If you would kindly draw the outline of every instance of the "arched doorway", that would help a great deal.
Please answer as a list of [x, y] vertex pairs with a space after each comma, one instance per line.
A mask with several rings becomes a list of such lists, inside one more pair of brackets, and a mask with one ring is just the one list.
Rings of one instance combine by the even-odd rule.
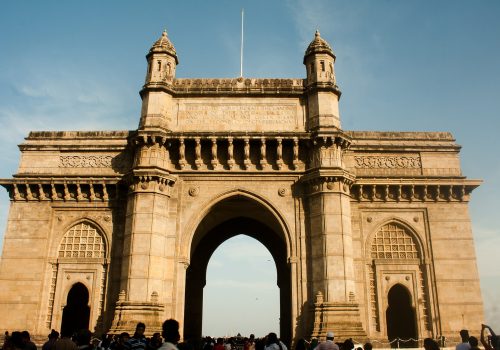
[[90, 307], [88, 306], [89, 296], [88, 289], [81, 283], [75, 283], [68, 293], [66, 305], [63, 310], [61, 329], [61, 334], [71, 334], [81, 329], [88, 329], [90, 316]]
[[[290, 270], [287, 260], [287, 247], [284, 236], [283, 230], [275, 217], [267, 208], [246, 196], [238, 195], [224, 200], [214, 205], [198, 226], [192, 240], [190, 256], [190, 264], [186, 272], [184, 327], [184, 339], [199, 339], [202, 335], [203, 305], [203, 289], [206, 283], [207, 266], [211, 256], [220, 244], [233, 237], [241, 234], [249, 236], [257, 240], [264, 245], [271, 254], [276, 265], [277, 281], [280, 297], [280, 316], [279, 337], [289, 344], [291, 340], [291, 291]], [[258, 319], [260, 315], [254, 315]]]
[[[396, 284], [389, 290], [388, 297], [388, 307], [386, 312], [387, 330], [388, 338], [391, 342], [399, 338], [403, 340], [417, 339], [417, 329], [415, 313], [411, 301], [411, 295], [407, 288], [400, 284]], [[417, 342], [415, 341], [399, 341], [399, 347], [417, 347]], [[391, 346], [396, 348], [396, 343]]]

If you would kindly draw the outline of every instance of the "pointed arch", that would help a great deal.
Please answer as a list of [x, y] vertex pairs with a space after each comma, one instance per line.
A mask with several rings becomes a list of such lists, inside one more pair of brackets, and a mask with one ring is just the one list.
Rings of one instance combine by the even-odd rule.
[[58, 258], [106, 258], [107, 246], [105, 237], [97, 226], [86, 220], [81, 220], [81, 221], [73, 225], [66, 231], [59, 244], [57, 255]]
[[200, 207], [205, 208], [189, 220], [185, 231], [181, 233], [182, 237], [181, 248], [181, 256], [189, 261], [190, 254], [194, 238], [197, 230], [201, 223], [213, 209], [217, 204], [234, 197], [243, 197], [259, 205], [273, 216], [280, 229], [279, 231], [283, 233], [283, 238], [286, 244], [288, 256], [292, 256], [295, 254], [295, 250], [292, 244], [291, 232], [290, 228], [285, 219], [283, 214], [273, 205], [270, 200], [249, 190], [241, 188], [236, 188], [221, 193], [209, 199]]
[[81, 282], [78, 282], [73, 284], [66, 294], [66, 303], [63, 309], [61, 324], [61, 328], [62, 334], [71, 334], [81, 329], [88, 329], [89, 327], [90, 316], [89, 295], [89, 290], [87, 286]]
[[387, 297], [388, 301], [388, 306], [386, 310], [386, 319], [388, 340], [392, 342], [398, 339], [404, 340], [399, 345], [403, 347], [415, 347], [418, 336], [417, 333], [417, 323], [414, 305], [412, 305], [412, 298], [410, 290], [402, 284], [396, 283], [389, 289]]
[[[396, 252], [401, 253], [406, 256], [397, 257], [397, 259], [419, 259], [420, 263], [424, 261], [427, 255], [422, 241], [419, 234], [417, 232], [410, 224], [405, 221], [398, 218], [392, 218], [379, 224], [370, 234], [365, 242], [365, 256], [370, 260], [378, 258], [389, 259], [396, 259]], [[397, 247], [399, 250], [390, 251], [395, 254], [388, 254], [387, 257], [382, 257], [381, 253], [386, 251], [377, 250], [378, 256], [374, 257], [372, 250], [374, 244], [376, 245], [385, 244], [382, 242], [376, 242], [376, 239], [389, 239], [393, 238], [400, 239], [404, 237], [391, 237], [390, 231], [394, 233], [399, 232], [397, 231], [404, 233], [406, 239], [410, 239], [415, 248], [415, 251], [409, 250], [400, 251], [399, 249], [404, 247]], [[407, 245], [408, 243], [397, 241], [394, 243], [389, 242], [389, 246], [393, 247], [399, 243], [403, 245]], [[416, 255], [408, 254], [412, 252], [416, 252]], [[411, 247], [407, 246], [404, 248], [408, 249]], [[387, 237], [380, 237], [385, 235]], [[392, 224], [393, 228], [390, 227]]]

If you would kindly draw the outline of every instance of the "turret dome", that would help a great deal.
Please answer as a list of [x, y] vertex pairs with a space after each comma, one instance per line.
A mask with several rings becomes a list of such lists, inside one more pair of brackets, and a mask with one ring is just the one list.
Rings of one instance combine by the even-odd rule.
[[153, 44], [148, 54], [148, 56], [155, 53], [166, 53], [170, 55], [175, 58], [175, 61], [177, 65], [178, 63], [178, 59], [177, 57], [175, 48], [168, 37], [167, 34], [166, 30], [164, 30], [161, 37]]
[[305, 58], [312, 54], [323, 53], [329, 54], [331, 56], [335, 59], [336, 57], [330, 45], [322, 38], [321, 38], [320, 34], [318, 30], [316, 30], [315, 35], [315, 37], [311, 42], [307, 48], [304, 55], [304, 61], [305, 63]]

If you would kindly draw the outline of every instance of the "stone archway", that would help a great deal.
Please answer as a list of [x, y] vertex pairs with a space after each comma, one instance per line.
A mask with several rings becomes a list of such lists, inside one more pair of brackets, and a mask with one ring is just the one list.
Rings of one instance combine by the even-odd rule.
[[74, 284], [68, 293], [66, 306], [64, 307], [63, 312], [61, 326], [61, 334], [72, 334], [82, 329], [89, 329], [90, 313], [90, 307], [88, 306], [89, 296], [89, 292], [86, 286], [79, 282]]
[[[411, 295], [407, 288], [400, 284], [396, 284], [388, 291], [388, 307], [386, 313], [387, 331], [388, 337], [391, 342], [398, 339], [402, 339], [397, 347], [415, 347], [418, 343], [410, 339], [417, 339], [417, 328], [415, 312], [411, 302]], [[396, 347], [396, 344], [392, 344], [392, 347]]]
[[277, 284], [280, 290], [280, 336], [283, 341], [290, 343], [292, 334], [291, 329], [291, 290], [290, 271], [287, 259], [287, 247], [281, 227], [274, 216], [268, 210], [258, 203], [244, 196], [235, 196], [217, 203], [203, 219], [196, 230], [191, 247], [190, 258], [190, 264], [186, 272], [186, 284], [184, 322], [184, 339], [198, 339], [202, 336], [203, 304], [203, 289], [206, 284], [206, 275], [208, 263], [215, 250], [225, 241], [237, 235], [242, 234], [252, 237], [262, 243], [269, 251], [273, 257], [277, 271]]

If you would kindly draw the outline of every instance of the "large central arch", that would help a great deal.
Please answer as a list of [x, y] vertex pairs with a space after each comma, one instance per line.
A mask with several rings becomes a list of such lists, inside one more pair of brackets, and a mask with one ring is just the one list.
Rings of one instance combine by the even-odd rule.
[[206, 284], [206, 275], [208, 263], [215, 250], [225, 241], [239, 234], [247, 235], [261, 242], [269, 251], [273, 257], [277, 271], [277, 284], [280, 290], [280, 338], [289, 343], [291, 339], [291, 291], [290, 270], [287, 260], [287, 247], [285, 235], [282, 226], [274, 214], [267, 208], [256, 200], [245, 195], [237, 194], [220, 201], [211, 207], [197, 227], [192, 239], [190, 254], [190, 264], [186, 272], [186, 285], [184, 318], [184, 339], [197, 339], [202, 336], [203, 304], [203, 289]]

